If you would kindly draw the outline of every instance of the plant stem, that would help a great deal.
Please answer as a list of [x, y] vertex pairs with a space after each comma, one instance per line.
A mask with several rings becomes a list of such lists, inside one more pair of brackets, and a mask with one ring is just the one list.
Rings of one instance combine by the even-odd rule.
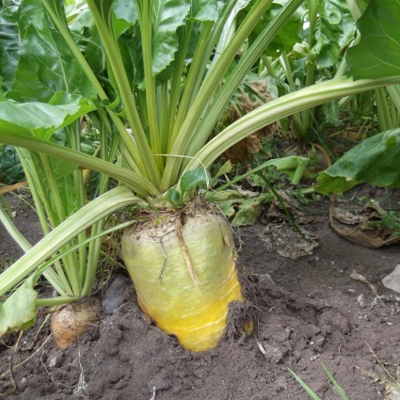
[[[93, 286], [95, 275], [98, 268], [98, 264], [103, 237], [101, 236], [90, 241], [87, 257], [86, 269], [82, 272], [84, 285], [82, 290], [81, 297], [87, 297], [91, 294]], [[109, 149], [107, 145], [108, 142], [106, 125], [104, 124], [108, 121], [103, 120], [101, 125], [100, 136], [100, 143], [103, 144], [100, 150], [101, 152], [101, 158], [105, 160], [113, 161], [115, 156], [116, 148]], [[95, 237], [100, 234], [103, 230], [105, 219], [103, 218], [91, 227], [91, 238]], [[107, 175], [102, 174], [100, 175], [99, 190], [99, 195], [103, 194], [107, 191], [109, 178]]]
[[196, 49], [186, 81], [185, 87], [182, 94], [175, 122], [173, 131], [171, 135], [169, 152], [172, 154], [178, 154], [180, 153], [175, 153], [173, 149], [175, 145], [176, 139], [184, 122], [191, 104], [190, 103], [194, 90], [195, 82], [198, 80], [199, 74], [202, 79], [203, 75], [202, 65], [203, 65], [204, 52], [207, 46], [207, 42], [210, 36], [213, 26], [212, 22], [209, 21], [204, 24], [199, 40], [198, 40]]
[[0, 296], [10, 290], [24, 278], [34, 271], [48, 258], [82, 231], [116, 210], [122, 207], [127, 206], [139, 201], [140, 199], [132, 194], [132, 192], [123, 185], [109, 191], [100, 197], [94, 200], [71, 216], [47, 235], [34, 247], [0, 275]]
[[[236, 89], [246, 74], [251, 68], [268, 45], [285, 23], [301, 4], [303, 0], [294, 0], [286, 4], [281, 10], [267, 26], [263, 30], [259, 35], [250, 48], [243, 56], [228, 78], [225, 83], [218, 92], [212, 104], [205, 114], [203, 118], [194, 132], [191, 136], [191, 140], [184, 153], [189, 156], [194, 156], [203, 147], [210, 135], [221, 113]], [[187, 161], [183, 164], [187, 165]]]
[[0, 221], [3, 225], [6, 230], [21, 249], [25, 252], [29, 251], [30, 250], [32, 246], [16, 227], [10, 218], [1, 205], [0, 206]]
[[376, 88], [375, 91], [377, 109], [378, 119], [380, 131], [385, 131], [397, 127], [392, 125], [391, 109], [393, 109], [393, 105], [389, 99], [387, 99], [387, 95], [384, 88]]
[[[105, 102], [109, 102], [108, 97], [98, 80], [93, 71], [81, 52], [79, 48], [73, 39], [69, 30], [64, 14], [60, 8], [61, 3], [57, 2], [52, 2], [48, 0], [42, 0], [43, 3], [53, 22], [61, 34], [78, 62], [96, 91], [101, 101]], [[130, 155], [134, 159], [136, 164], [139, 165], [142, 172], [146, 172], [146, 166], [143, 164], [141, 156], [136, 146], [127, 132], [125, 127], [119, 117], [111, 110], [107, 108], [107, 111], [115, 124], [125, 144]], [[97, 107], [102, 108], [98, 101], [97, 103]], [[55, 8], [53, 8], [52, 4], [56, 4]]]
[[298, 112], [339, 98], [371, 90], [376, 88], [400, 83], [400, 76], [395, 76], [386, 78], [353, 81], [352, 78], [340, 78], [316, 84], [312, 87], [304, 88], [276, 99], [254, 110], [232, 124], [209, 142], [193, 157], [182, 173], [200, 166], [204, 167], [209, 167], [214, 160], [222, 154], [230, 147], [247, 136], [267, 125]]
[[[190, 142], [195, 136], [196, 130], [196, 126], [204, 114], [213, 94], [219, 86], [232, 61], [242, 45], [256, 24], [272, 2], [272, 0], [263, 0], [257, 2], [248, 15], [235, 34], [230, 43], [205, 79], [195, 100], [180, 128], [172, 147], [170, 153], [176, 155], [190, 155], [186, 150]], [[167, 161], [161, 184], [161, 190], [167, 190], [171, 185], [175, 183], [181, 166], [184, 160], [179, 157], [171, 157]], [[236, 89], [236, 85], [235, 88], [231, 88], [230, 94]], [[206, 136], [208, 137], [211, 132], [209, 130]]]
[[176, 67], [173, 74], [172, 78], [170, 82], [170, 90], [168, 107], [169, 109], [169, 116], [168, 133], [167, 144], [164, 151], [167, 152], [172, 145], [173, 141], [173, 131], [175, 126], [177, 126], [176, 121], [178, 106], [181, 94], [181, 89], [182, 75], [186, 59], [186, 55], [190, 41], [192, 29], [193, 30], [194, 23], [191, 20], [186, 26], [182, 28], [184, 31], [183, 35], [184, 39], [183, 42], [182, 47], [179, 51], [177, 56]]
[[[112, 24], [112, 5], [113, 1], [104, 8], [98, 9], [96, 0], [87, 0], [87, 3], [92, 13], [95, 22], [103, 42], [104, 47], [118, 87], [120, 96], [131, 127], [134, 133], [135, 141], [140, 153], [136, 153], [135, 160], [143, 176], [148, 178], [154, 185], [158, 186], [160, 179], [160, 172], [156, 164], [145, 134], [143, 126], [138, 113], [127, 76], [124, 67], [117, 40], [114, 35]], [[129, 136], [124, 135], [123, 139], [128, 148], [134, 148], [134, 143]]]
[[[82, 170], [76, 170], [72, 172], [73, 178], [73, 183], [75, 196], [78, 203], [78, 208], [82, 208], [85, 203], [85, 195], [83, 181]], [[68, 134], [70, 144], [71, 148], [79, 152], [81, 151], [80, 138], [80, 131], [79, 120], [67, 127], [65, 129]], [[78, 271], [79, 280], [82, 286], [83, 280], [82, 273], [85, 269], [86, 263], [86, 248], [83, 246], [78, 249]], [[79, 243], [85, 241], [86, 237], [86, 231], [84, 231], [79, 234], [77, 238]], [[76, 295], [80, 294], [80, 292], [74, 294]]]
[[[46, 235], [50, 233], [49, 222], [51, 226], [56, 226], [57, 223], [42, 181], [43, 179], [42, 175], [39, 171], [34, 159], [31, 153], [24, 149], [17, 148], [18, 154], [33, 197], [36, 210], [43, 233]], [[64, 270], [59, 261], [58, 261], [54, 263], [54, 265], [57, 272], [50, 270], [46, 272], [45, 276], [57, 291], [61, 294], [73, 295], [73, 291], [69, 282], [65, 274]]]
[[[149, 124], [150, 134], [150, 146], [153, 154], [161, 154], [161, 148], [157, 114], [156, 95], [156, 89], [155, 78], [152, 71], [152, 31], [153, 27], [152, 23], [153, 5], [153, 0], [146, 0], [138, 9], [139, 13], [140, 29], [141, 34], [143, 59], [145, 92], [147, 109], [147, 119]], [[163, 168], [163, 157], [156, 157], [155, 160], [158, 168], [161, 174]]]
[[101, 172], [123, 182], [134, 190], [137, 194], [143, 198], [149, 195], [156, 196], [159, 192], [154, 185], [140, 174], [115, 165], [109, 162], [81, 153], [72, 150], [49, 142], [41, 139], [29, 136], [13, 131], [9, 132], [4, 129], [0, 130], [0, 140], [4, 143], [34, 151], [45, 153], [87, 168], [93, 170]]

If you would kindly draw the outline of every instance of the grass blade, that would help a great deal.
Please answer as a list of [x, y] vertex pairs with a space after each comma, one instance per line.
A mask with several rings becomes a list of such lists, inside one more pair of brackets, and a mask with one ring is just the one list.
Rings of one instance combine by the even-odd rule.
[[312, 399], [317, 400], [321, 400], [319, 396], [309, 388], [305, 382], [297, 375], [290, 369], [288, 369], [291, 374], [296, 380], [303, 388], [309, 395]]
[[329, 378], [342, 398], [344, 400], [348, 400], [348, 399], [345, 393], [340, 387], [330, 372], [322, 362], [322, 366], [326, 374]]

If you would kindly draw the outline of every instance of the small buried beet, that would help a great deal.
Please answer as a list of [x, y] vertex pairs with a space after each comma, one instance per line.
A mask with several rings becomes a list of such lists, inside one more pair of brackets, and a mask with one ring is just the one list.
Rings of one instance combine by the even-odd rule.
[[51, 329], [58, 347], [62, 349], [67, 347], [74, 343], [76, 339], [77, 339], [85, 333], [89, 326], [96, 322], [99, 314], [99, 308], [98, 303], [88, 302], [77, 304], [67, 304], [58, 307], [51, 320]]

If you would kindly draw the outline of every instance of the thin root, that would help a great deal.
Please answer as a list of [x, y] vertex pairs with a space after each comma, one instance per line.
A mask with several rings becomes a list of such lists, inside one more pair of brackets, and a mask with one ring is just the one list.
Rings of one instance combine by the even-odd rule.
[[23, 334], [23, 331], [21, 330], [18, 337], [17, 341], [15, 344], [11, 357], [9, 370], [6, 372], [10, 374], [10, 380], [12, 384], [12, 388], [6, 392], [2, 394], [0, 394], [0, 398], [5, 398], [12, 395], [15, 391], [17, 388], [17, 384], [14, 377], [13, 370], [13, 364], [14, 358], [16, 353]]
[[[40, 347], [31, 355], [25, 359], [20, 363], [16, 365], [13, 369], [13, 371], [14, 371], [25, 364], [39, 352], [52, 337], [52, 335], [49, 335]], [[4, 378], [5, 377], [9, 374], [12, 374], [11, 368], [4, 373], [1, 376], [0, 374], [0, 379]]]

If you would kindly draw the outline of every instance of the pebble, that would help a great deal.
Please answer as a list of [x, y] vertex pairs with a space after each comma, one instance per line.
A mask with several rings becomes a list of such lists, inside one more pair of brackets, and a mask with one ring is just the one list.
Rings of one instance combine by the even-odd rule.
[[117, 275], [109, 287], [106, 291], [105, 295], [102, 302], [102, 310], [107, 314], [113, 314], [116, 309], [121, 305], [125, 298], [126, 292], [129, 287], [132, 286], [130, 279], [122, 275]]
[[60, 368], [64, 360], [64, 354], [62, 353], [52, 353], [48, 358], [48, 367], [51, 368]]
[[382, 279], [382, 284], [386, 287], [398, 293], [400, 293], [400, 264], [398, 264], [392, 272], [388, 275]]
[[23, 377], [19, 383], [18, 384], [18, 389], [22, 392], [26, 390], [28, 386], [28, 379], [27, 381], [26, 377]]

